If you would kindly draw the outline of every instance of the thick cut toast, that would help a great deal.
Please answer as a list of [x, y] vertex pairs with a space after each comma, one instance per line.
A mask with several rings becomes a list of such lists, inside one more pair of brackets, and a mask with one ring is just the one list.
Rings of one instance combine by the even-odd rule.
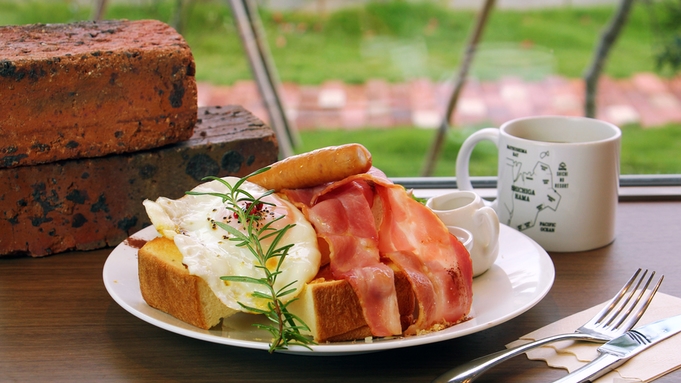
[[[372, 336], [370, 329], [364, 319], [359, 299], [348, 282], [341, 280], [327, 280], [326, 276], [330, 276], [327, 266], [321, 270], [316, 279], [307, 284], [296, 301], [289, 305], [289, 311], [301, 318], [310, 328], [310, 333], [317, 342], [347, 341], [367, 338]], [[403, 332], [412, 323], [415, 306], [415, 298], [410, 284], [403, 272], [395, 270], [395, 284]]]
[[[189, 273], [182, 262], [182, 256], [172, 240], [164, 238], [157, 238], [143, 245], [139, 252], [139, 277], [142, 296], [149, 305], [197, 327], [208, 329], [220, 323], [220, 319], [231, 315], [236, 312], [228, 308], [217, 298], [202, 279]], [[301, 318], [311, 329], [309, 334], [318, 342], [358, 340], [372, 335], [363, 317], [361, 305], [356, 295], [348, 282], [341, 280], [332, 280], [330, 272], [325, 266], [316, 278], [308, 284], [300, 294], [297, 300], [289, 305], [289, 311]], [[411, 323], [415, 306], [415, 299], [410, 285], [404, 273], [395, 271], [395, 282], [403, 329]]]
[[183, 257], [172, 240], [161, 237], [148, 242], [138, 251], [138, 262], [140, 287], [143, 298], [151, 306], [169, 314], [183, 321], [203, 329], [208, 329], [220, 323], [221, 319], [232, 315], [237, 312], [224, 305], [215, 295], [208, 285], [199, 277], [189, 274], [186, 267], [182, 262]]

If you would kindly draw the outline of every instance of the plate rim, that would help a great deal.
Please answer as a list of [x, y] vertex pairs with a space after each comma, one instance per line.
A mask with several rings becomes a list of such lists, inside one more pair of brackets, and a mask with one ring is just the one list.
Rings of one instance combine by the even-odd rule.
[[[555, 280], [555, 267], [548, 253], [539, 245], [524, 234], [501, 223], [500, 232], [500, 258], [504, 249], [502, 239], [509, 235], [525, 241], [535, 250], [538, 257], [542, 275], [537, 275], [544, 278], [544, 283], [531, 299], [524, 304], [492, 320], [468, 327], [464, 326], [466, 322], [436, 332], [415, 336], [363, 341], [344, 342], [314, 345], [311, 350], [301, 346], [294, 345], [285, 350], [277, 350], [283, 353], [305, 355], [337, 355], [373, 352], [429, 344], [453, 339], [482, 331], [506, 322], [524, 313], [536, 305], [548, 294]], [[153, 317], [135, 308], [133, 303], [122, 296], [121, 286], [113, 276], [113, 268], [123, 261], [127, 251], [133, 251], [136, 261], [138, 248], [129, 245], [128, 239], [138, 239], [149, 240], [159, 235], [153, 226], [147, 226], [132, 235], [114, 248], [107, 258], [103, 267], [102, 276], [106, 290], [115, 302], [130, 314], [152, 325], [177, 334], [213, 343], [245, 348], [269, 350], [269, 341], [247, 340], [226, 337], [216, 334], [216, 330], [204, 330], [181, 322], [187, 326], [182, 327]], [[137, 283], [132, 293], [139, 295], [142, 304], [146, 305], [139, 290], [139, 280], [135, 279]], [[171, 322], [180, 320], [158, 310], [159, 316], [168, 318]], [[129, 262], [128, 266], [137, 275], [137, 262]], [[473, 312], [475, 309], [476, 303], [474, 290]], [[474, 281], [475, 288], [477, 277]], [[486, 276], [482, 274], [479, 278]], [[148, 306], [152, 310], [157, 310]]]

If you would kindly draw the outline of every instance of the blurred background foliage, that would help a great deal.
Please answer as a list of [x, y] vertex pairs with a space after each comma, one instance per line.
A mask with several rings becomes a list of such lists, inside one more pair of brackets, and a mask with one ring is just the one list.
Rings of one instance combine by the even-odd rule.
[[[349, 83], [363, 83], [370, 79], [379, 78], [394, 82], [426, 77], [436, 81], [447, 81], [455, 74], [475, 18], [475, 10], [450, 8], [442, 1], [367, 1], [362, 5], [338, 9], [306, 8], [272, 9], [260, 6], [260, 15], [281, 81], [303, 84], [320, 84], [329, 80], [339, 80]], [[600, 32], [612, 17], [614, 4], [589, 7], [570, 6], [539, 9], [494, 9], [488, 24], [470, 75], [483, 80], [509, 74], [535, 78], [556, 75], [572, 78], [580, 78], [591, 59]], [[104, 18], [146, 19], [151, 18], [175, 24], [191, 47], [197, 63], [197, 80], [219, 85], [229, 85], [253, 78], [226, 0], [181, 0], [181, 18], [177, 19], [178, 0], [126, 0], [110, 2]], [[681, 21], [681, 0], [642, 0], [637, 2], [604, 68], [604, 74], [614, 78], [627, 78], [638, 72], [654, 72], [661, 76], [674, 76], [681, 65]], [[349, 142], [360, 142], [372, 151], [375, 164], [391, 176], [417, 176], [435, 132], [407, 126], [388, 129], [368, 126], [354, 131], [313, 130], [301, 132], [302, 145], [297, 152]], [[651, 129], [632, 124], [623, 127], [622, 174], [681, 174], [681, 124], [671, 124]], [[92, 11], [91, 2], [82, 0], [0, 0], [0, 25], [69, 22], [89, 19]], [[463, 140], [480, 126], [456, 126], [448, 132], [441, 157], [434, 172], [434, 176], [452, 176], [457, 152]], [[478, 145], [473, 155], [471, 175], [496, 175], [496, 153], [494, 145]]]

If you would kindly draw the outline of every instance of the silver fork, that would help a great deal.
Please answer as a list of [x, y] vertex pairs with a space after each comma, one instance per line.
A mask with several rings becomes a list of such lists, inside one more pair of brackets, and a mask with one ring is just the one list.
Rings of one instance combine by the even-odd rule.
[[607, 305], [592, 318], [573, 333], [556, 335], [538, 340], [513, 348], [501, 351], [478, 358], [448, 371], [435, 379], [432, 383], [469, 383], [489, 369], [511, 358], [543, 345], [559, 341], [570, 340], [576, 340], [603, 343], [616, 337], [631, 329], [640, 318], [648, 307], [663, 280], [663, 275], [651, 290], [647, 290], [655, 274], [654, 270], [647, 279], [648, 270], [643, 271], [639, 268]]

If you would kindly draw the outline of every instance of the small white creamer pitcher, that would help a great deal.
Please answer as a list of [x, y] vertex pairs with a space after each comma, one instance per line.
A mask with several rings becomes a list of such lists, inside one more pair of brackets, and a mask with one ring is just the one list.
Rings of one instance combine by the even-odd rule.
[[447, 226], [453, 226], [460, 227], [470, 232], [473, 237], [472, 248], [469, 252], [473, 263], [473, 277], [480, 275], [490, 268], [497, 258], [499, 250], [499, 221], [496, 212], [490, 207], [486, 205], [480, 196], [471, 191], [454, 191], [429, 199], [426, 204], [441, 220]]

